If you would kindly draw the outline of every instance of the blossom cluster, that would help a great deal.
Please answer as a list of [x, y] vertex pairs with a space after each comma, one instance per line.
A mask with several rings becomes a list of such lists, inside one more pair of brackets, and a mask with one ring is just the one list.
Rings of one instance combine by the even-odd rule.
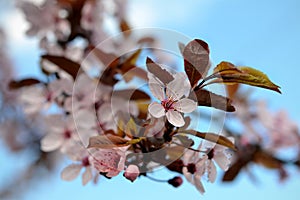
[[[126, 2], [118, 0], [105, 1], [87, 0], [46, 0], [40, 5], [25, 1], [19, 1], [17, 5], [24, 13], [30, 27], [26, 34], [39, 38], [42, 53], [40, 65], [41, 78], [26, 78], [19, 80], [10, 80], [9, 87], [16, 95], [15, 100], [22, 110], [26, 119], [38, 119], [40, 135], [40, 149], [44, 152], [60, 152], [73, 162], [62, 170], [61, 178], [69, 182], [80, 175], [84, 186], [91, 181], [97, 182], [99, 177], [112, 178], [121, 174], [132, 183], [139, 177], [154, 179], [150, 174], [158, 167], [162, 166], [174, 173], [174, 177], [168, 178], [164, 181], [178, 188], [183, 182], [182, 177], [194, 185], [200, 193], [206, 192], [201, 180], [205, 178], [210, 182], [215, 182], [217, 175], [217, 166], [224, 171], [232, 172], [231, 162], [238, 163], [243, 154], [232, 157], [235, 152], [239, 155], [239, 149], [263, 142], [247, 137], [237, 137], [226, 125], [223, 133], [214, 133], [193, 128], [199, 119], [198, 114], [203, 106], [227, 112], [234, 113], [230, 117], [242, 120], [244, 126], [248, 128], [247, 132], [254, 132], [245, 113], [249, 113], [238, 94], [227, 97], [213, 93], [204, 87], [214, 84], [245, 84], [280, 92], [279, 87], [261, 72], [249, 67], [240, 67], [224, 61], [216, 65], [211, 71], [210, 51], [207, 43], [200, 39], [190, 40], [187, 44], [179, 43], [183, 70], [177, 71], [175, 67], [168, 67], [155, 61], [163, 58], [155, 49], [159, 44], [155, 37], [135, 35], [125, 18]], [[274, 116], [269, 122], [264, 115], [270, 115], [266, 112], [257, 112], [256, 119], [261, 120], [273, 139], [263, 145], [274, 153], [278, 148], [294, 145], [295, 138], [299, 138], [297, 127], [284, 118]], [[119, 36], [107, 39], [110, 33], [106, 29], [104, 21], [109, 17], [118, 26]], [[237, 174], [225, 173], [227, 180], [233, 180]], [[284, 141], [280, 139], [282, 133], [288, 134]], [[287, 127], [278, 123], [290, 124]], [[274, 129], [274, 124], [280, 127]]]

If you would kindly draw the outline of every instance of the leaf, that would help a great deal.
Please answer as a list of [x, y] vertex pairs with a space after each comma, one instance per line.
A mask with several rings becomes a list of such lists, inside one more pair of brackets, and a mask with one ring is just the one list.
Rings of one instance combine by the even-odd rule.
[[261, 151], [257, 151], [254, 155], [253, 161], [259, 164], [260, 164], [265, 167], [271, 169], [280, 169], [282, 166], [283, 162], [280, 160], [276, 158], [271, 154], [260, 150]]
[[102, 73], [99, 79], [99, 81], [103, 84], [111, 86], [114, 86], [119, 80], [114, 77], [114, 76], [117, 72], [113, 69], [115, 68], [107, 67]]
[[[214, 107], [214, 108], [222, 110], [229, 112], [234, 112], [235, 110], [234, 106], [230, 103], [232, 103], [230, 99], [226, 97], [219, 95], [213, 93], [204, 89], [200, 89], [191, 94], [190, 98], [193, 99], [198, 102], [198, 106]], [[195, 96], [192, 95], [195, 94]]]
[[240, 84], [234, 84], [230, 85], [227, 85], [226, 88], [227, 94], [230, 99], [234, 99], [239, 89]]
[[123, 74], [123, 77], [126, 82], [130, 82], [128, 81], [132, 80], [133, 77], [137, 77], [146, 81], [148, 81], [147, 73], [144, 69], [137, 67], [135, 67], [133, 68], [125, 74]]
[[89, 51], [95, 55], [96, 57], [97, 58], [103, 63], [105, 67], [112, 66], [116, 66], [118, 64], [119, 60], [118, 58], [117, 60], [117, 56], [111, 53], [108, 53], [100, 49], [93, 46], [90, 46], [89, 49]]
[[[247, 76], [245, 76], [245, 83], [251, 85], [264, 88], [273, 90], [279, 93], [281, 93], [280, 88], [279, 86], [275, 84], [269, 79], [267, 75], [260, 71], [259, 70], [248, 67], [238, 67], [242, 72], [247, 74]], [[247, 82], [250, 78], [251, 82]]]
[[129, 25], [126, 20], [122, 19], [120, 22], [120, 26], [119, 24], [121, 32], [123, 32], [123, 33], [125, 37], [129, 37], [131, 33], [130, 29], [131, 31], [131, 29]]
[[241, 73], [243, 72], [241, 71], [235, 67], [236, 66], [232, 64], [232, 63], [224, 61], [221, 62], [221, 63], [217, 65], [214, 69], [214, 73], [218, 73], [222, 75], [228, 74]]
[[128, 72], [130, 70], [136, 67], [137, 66], [135, 66], [138, 59], [142, 51], [142, 49], [139, 49], [137, 50], [131, 55], [126, 59], [125, 60], [118, 68], [120, 69], [122, 74], [124, 74]]
[[225, 182], [233, 181], [241, 171], [244, 168], [253, 161], [254, 155], [258, 152], [260, 147], [256, 145], [249, 145], [245, 146], [242, 146], [241, 148], [236, 155], [237, 157], [232, 165], [225, 173], [223, 177], [222, 181]]
[[184, 62], [185, 71], [189, 79], [191, 86], [194, 87], [200, 79], [206, 76], [206, 74], [209, 69], [210, 65], [209, 64], [209, 48], [207, 43], [202, 40], [198, 39], [195, 39], [187, 44], [185, 47], [183, 52]]
[[136, 89], [126, 89], [122, 90], [117, 90], [113, 92], [114, 97], [115, 95], [124, 99], [131, 100], [150, 100], [150, 96], [146, 93], [143, 91]]
[[46, 55], [44, 55], [40, 58], [47, 60], [56, 65], [61, 69], [68, 73], [69, 74], [75, 79], [76, 79], [77, 75], [81, 72], [80, 68], [80, 64], [77, 63], [73, 61], [62, 56]]
[[234, 65], [228, 62], [222, 62], [215, 68], [214, 73], [219, 73], [220, 77], [208, 83], [208, 84], [217, 83], [233, 84], [240, 83], [254, 86], [268, 89], [281, 93], [280, 88], [280, 87], [275, 84], [262, 72], [258, 70], [248, 67], [234, 67]]
[[193, 135], [202, 139], [227, 147], [233, 150], [237, 150], [237, 149], [233, 142], [226, 137], [224, 136], [213, 133], [204, 133], [193, 130], [182, 130], [179, 132], [189, 134], [189, 135]]
[[90, 137], [88, 147], [86, 148], [98, 148], [109, 149], [117, 147], [121, 147], [128, 146], [128, 140], [118, 136], [110, 135], [100, 135], [96, 136]]
[[17, 80], [19, 81], [13, 80], [11, 81], [8, 86], [9, 88], [9, 89], [13, 90], [22, 88], [23, 87], [30, 86], [41, 83], [41, 81], [34, 78], [25, 78], [27, 79]]
[[249, 164], [251, 160], [252, 159], [248, 159], [238, 158], [235, 162], [225, 173], [222, 179], [223, 182], [229, 182], [234, 180], [243, 168]]
[[147, 56], [146, 64], [148, 71], [154, 75], [156, 77], [163, 83], [166, 84], [174, 80], [174, 78], [167, 70], [160, 67], [159, 64], [158, 64], [153, 61], [148, 57]]
[[183, 146], [173, 146], [169, 147], [164, 147], [165, 151], [166, 151], [168, 160], [174, 161], [181, 158], [185, 152], [186, 148]]
[[119, 80], [114, 77], [117, 74], [122, 74], [125, 81], [128, 82], [134, 77], [138, 77], [142, 79], [147, 80], [147, 75], [145, 71], [141, 69], [136, 67], [136, 63], [141, 53], [142, 49], [137, 50], [131, 55], [127, 58], [124, 56], [118, 58], [114, 55], [109, 53], [105, 53], [105, 52], [99, 49], [93, 49], [94, 54], [98, 57], [101, 62], [106, 66], [106, 68], [102, 73], [100, 78], [100, 82], [104, 84], [112, 86], [116, 84]]

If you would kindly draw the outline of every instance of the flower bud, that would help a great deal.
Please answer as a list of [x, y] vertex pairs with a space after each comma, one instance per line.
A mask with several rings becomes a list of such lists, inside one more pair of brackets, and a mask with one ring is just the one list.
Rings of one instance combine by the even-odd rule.
[[168, 183], [174, 187], [176, 187], [176, 188], [182, 185], [183, 181], [181, 177], [177, 176], [172, 179], [168, 180]]
[[134, 182], [139, 175], [140, 173], [139, 168], [135, 165], [129, 165], [125, 172], [124, 173], [124, 177], [132, 182]]

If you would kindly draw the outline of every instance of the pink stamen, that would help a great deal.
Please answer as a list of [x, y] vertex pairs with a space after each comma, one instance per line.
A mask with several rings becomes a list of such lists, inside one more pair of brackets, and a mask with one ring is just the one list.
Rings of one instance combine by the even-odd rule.
[[176, 102], [174, 101], [173, 100], [169, 98], [170, 99], [166, 99], [161, 102], [161, 104], [167, 112], [167, 110], [169, 110], [174, 109], [173, 104]]

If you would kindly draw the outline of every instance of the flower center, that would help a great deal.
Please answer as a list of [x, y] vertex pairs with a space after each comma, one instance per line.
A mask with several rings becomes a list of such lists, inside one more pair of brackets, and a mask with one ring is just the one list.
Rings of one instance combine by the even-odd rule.
[[208, 158], [208, 159], [212, 160], [214, 157], [214, 149], [211, 149], [209, 153], [207, 154]]
[[176, 102], [169, 98], [164, 100], [161, 102], [161, 104], [167, 112], [167, 110], [169, 110], [174, 109], [173, 104]]
[[67, 128], [64, 132], [64, 138], [66, 139], [70, 139], [72, 134], [73, 133], [69, 130]]

